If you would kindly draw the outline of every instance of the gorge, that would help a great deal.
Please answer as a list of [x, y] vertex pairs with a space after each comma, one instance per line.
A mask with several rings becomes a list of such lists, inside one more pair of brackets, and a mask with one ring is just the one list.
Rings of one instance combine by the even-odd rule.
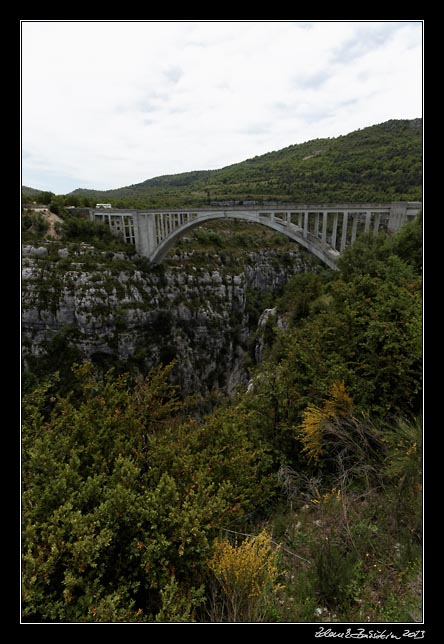
[[[188, 254], [186, 239], [182, 243], [182, 249], [173, 250], [170, 259], [154, 269], [142, 261], [123, 252], [100, 251], [85, 243], [67, 245], [49, 240], [39, 247], [24, 245], [22, 296], [22, 336], [25, 366], [31, 371], [60, 354], [88, 358], [103, 366], [119, 363], [146, 371], [157, 364], [176, 361], [172, 376], [186, 395], [194, 392], [207, 393], [213, 388], [232, 394], [237, 385], [248, 382], [248, 362], [254, 361], [255, 351], [254, 344], [259, 318], [268, 303], [273, 306], [289, 278], [296, 273], [321, 269], [322, 264], [302, 247], [267, 231], [261, 232], [263, 248], [240, 248], [230, 257], [227, 247], [259, 227], [238, 222], [228, 227], [219, 221], [218, 232], [197, 232], [210, 240]], [[221, 240], [232, 238], [223, 251], [210, 243], [218, 235]], [[279, 244], [273, 248], [270, 244], [277, 239]]]

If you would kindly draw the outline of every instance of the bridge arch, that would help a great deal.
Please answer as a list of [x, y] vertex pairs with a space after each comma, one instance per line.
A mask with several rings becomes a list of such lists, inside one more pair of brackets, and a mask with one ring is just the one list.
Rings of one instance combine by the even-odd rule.
[[207, 221], [218, 219], [236, 219], [259, 224], [283, 234], [307, 249], [329, 267], [335, 270], [337, 259], [347, 246], [354, 243], [357, 236], [362, 233], [378, 234], [381, 229], [396, 233], [406, 222], [415, 218], [422, 208], [421, 202], [394, 202], [373, 204], [289, 204], [285, 206], [265, 207], [235, 207], [227, 209], [142, 210], [94, 209], [89, 210], [90, 218], [108, 224], [112, 231], [122, 236], [125, 241], [135, 245], [137, 252], [156, 264], [160, 263], [170, 249], [179, 238], [188, 231]]
[[340, 256], [338, 252], [322, 243], [313, 235], [308, 232], [305, 238], [303, 229], [298, 227], [293, 224], [260, 216], [254, 213], [242, 212], [231, 212], [229, 213], [208, 213], [201, 215], [197, 218], [183, 224], [174, 230], [162, 240], [153, 253], [150, 260], [155, 264], [159, 264], [178, 240], [189, 231], [199, 226], [206, 221], [225, 219], [232, 219], [245, 221], [258, 224], [269, 228], [286, 236], [301, 245], [316, 256], [327, 265], [331, 269], [337, 270], [336, 260]]

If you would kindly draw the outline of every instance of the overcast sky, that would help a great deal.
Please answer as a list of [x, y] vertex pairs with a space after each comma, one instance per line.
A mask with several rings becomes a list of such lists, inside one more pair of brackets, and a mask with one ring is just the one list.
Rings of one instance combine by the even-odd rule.
[[263, 21], [259, 22], [219, 21], [117, 22], [23, 21], [22, 32], [22, 184], [63, 195], [77, 188], [111, 189], [138, 183], [154, 176], [195, 170], [220, 168], [283, 147], [321, 137], [333, 137], [391, 119], [422, 117], [422, 21], [334, 22]]

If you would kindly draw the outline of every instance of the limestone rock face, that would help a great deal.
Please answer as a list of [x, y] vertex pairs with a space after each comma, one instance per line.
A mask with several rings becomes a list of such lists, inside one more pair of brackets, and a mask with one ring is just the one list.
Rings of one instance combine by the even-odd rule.
[[[217, 267], [164, 265], [154, 270], [118, 253], [100, 253], [90, 246], [82, 245], [68, 249], [56, 246], [39, 248], [25, 247], [23, 251], [22, 294], [22, 345], [25, 370], [35, 360], [53, 350], [55, 341], [63, 340], [63, 346], [75, 349], [81, 357], [131, 362], [143, 370], [175, 360], [174, 377], [185, 393], [199, 392], [204, 394], [216, 387], [230, 393], [240, 384], [247, 384], [248, 378], [244, 364], [248, 349], [249, 338], [256, 332], [257, 322], [248, 311], [247, 299], [252, 290], [262, 292], [278, 290], [294, 273], [311, 268], [297, 247], [283, 267], [276, 254], [269, 250], [249, 255], [246, 263]], [[261, 352], [260, 346], [256, 352], [259, 360]]]
[[22, 255], [25, 256], [30, 256], [41, 257], [46, 256], [48, 255], [48, 251], [46, 247], [40, 246], [42, 247], [35, 247], [31, 245], [25, 245], [22, 249]]

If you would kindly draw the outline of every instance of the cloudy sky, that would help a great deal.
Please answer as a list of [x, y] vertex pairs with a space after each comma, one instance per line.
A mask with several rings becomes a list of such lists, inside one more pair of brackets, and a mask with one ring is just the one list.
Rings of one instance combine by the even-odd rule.
[[422, 21], [349, 21], [309, 22], [287, 21], [176, 21], [158, 22], [22, 21], [22, 184], [63, 194], [80, 187], [105, 190], [137, 183], [156, 176], [194, 170], [220, 168], [267, 152], [320, 137], [333, 137], [394, 118], [414, 118], [422, 116]]

